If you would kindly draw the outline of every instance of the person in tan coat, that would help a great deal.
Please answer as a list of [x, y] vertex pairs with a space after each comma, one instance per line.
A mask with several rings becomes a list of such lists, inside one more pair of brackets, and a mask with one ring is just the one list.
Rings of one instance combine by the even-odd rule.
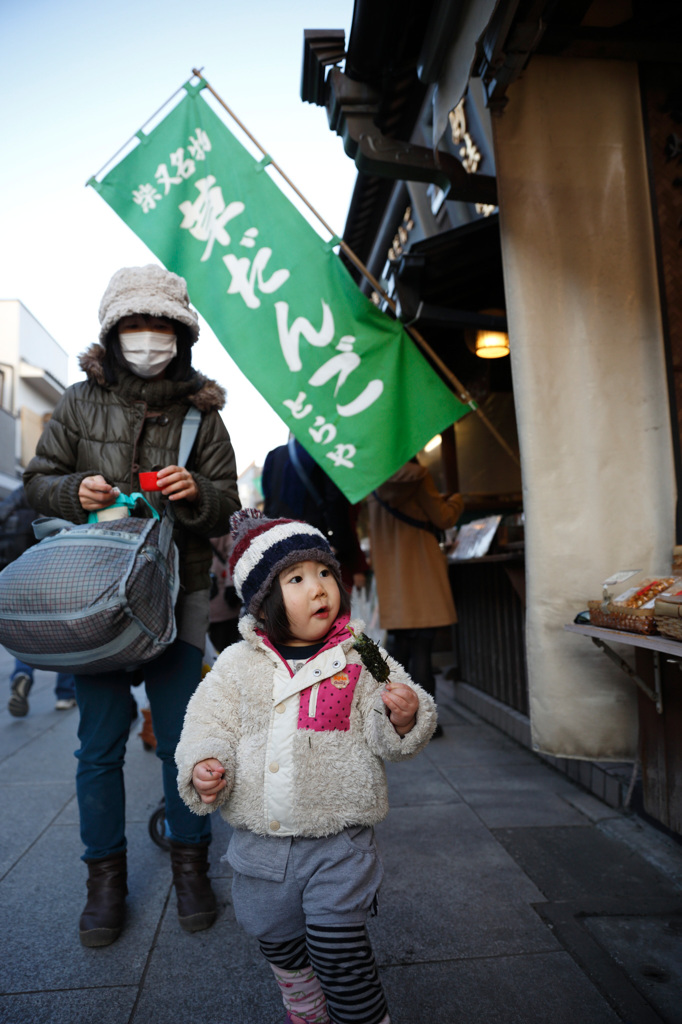
[[[435, 682], [431, 665], [433, 643], [438, 628], [456, 623], [457, 617], [447, 572], [447, 564], [439, 544], [438, 533], [455, 525], [463, 510], [463, 499], [458, 493], [444, 498], [438, 491], [431, 475], [415, 458], [406, 464], [367, 498], [372, 567], [375, 574], [381, 627], [388, 632], [387, 649], [431, 696], [435, 696]], [[435, 735], [440, 735], [442, 730], [438, 725]]]

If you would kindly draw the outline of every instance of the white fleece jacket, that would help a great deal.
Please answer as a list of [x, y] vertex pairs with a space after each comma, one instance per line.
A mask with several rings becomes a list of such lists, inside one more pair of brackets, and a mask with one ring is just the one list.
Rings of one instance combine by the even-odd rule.
[[[262, 835], [319, 837], [334, 834], [351, 825], [374, 825], [388, 813], [387, 787], [383, 760], [398, 761], [411, 758], [427, 744], [437, 724], [434, 700], [408, 676], [404, 669], [384, 653], [391, 668], [390, 681], [406, 683], [419, 695], [416, 725], [402, 739], [391, 724], [380, 696], [382, 687], [364, 667], [346, 627], [348, 616], [339, 617], [324, 648], [293, 676], [289, 667], [259, 631], [255, 617], [245, 616], [239, 623], [244, 641], [225, 649], [190, 700], [176, 754], [179, 794], [194, 813], [205, 814], [218, 808], [232, 826]], [[216, 757], [225, 769], [227, 785], [212, 804], [203, 804], [192, 784], [192, 772], [197, 761]], [[363, 631], [362, 621], [352, 622], [355, 631]]]

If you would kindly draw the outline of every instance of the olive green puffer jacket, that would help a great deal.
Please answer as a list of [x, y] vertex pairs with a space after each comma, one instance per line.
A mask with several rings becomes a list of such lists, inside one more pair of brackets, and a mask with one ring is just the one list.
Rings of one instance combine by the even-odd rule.
[[[208, 538], [229, 532], [229, 516], [240, 508], [234, 454], [227, 430], [219, 414], [226, 397], [220, 385], [194, 372], [189, 382], [149, 381], [119, 369], [116, 383], [107, 385], [102, 369], [103, 347], [96, 343], [81, 356], [80, 364], [88, 379], [69, 387], [60, 400], [37, 445], [36, 454], [24, 472], [24, 484], [30, 505], [42, 514], [58, 516], [76, 523], [86, 523], [88, 515], [79, 502], [78, 491], [84, 477], [100, 474], [126, 494], [140, 490], [138, 472], [177, 464], [182, 422], [190, 404], [202, 411], [202, 421], [187, 467], [191, 471], [200, 493], [195, 503], [180, 500], [172, 503], [176, 520], [174, 536], [180, 555], [180, 583], [186, 593], [208, 588], [212, 552]], [[168, 501], [159, 492], [145, 495], [160, 512]]]

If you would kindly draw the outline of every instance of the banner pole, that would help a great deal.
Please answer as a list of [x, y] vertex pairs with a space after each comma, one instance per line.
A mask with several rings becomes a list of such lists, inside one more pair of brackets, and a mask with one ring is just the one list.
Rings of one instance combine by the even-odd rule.
[[145, 127], [174, 99], [176, 95], [184, 90], [185, 86], [183, 85], [174, 92], [143, 124], [133, 136], [123, 144], [105, 164], [85, 183], [86, 187], [104, 171], [116, 158], [135, 138], [139, 138]]
[[[403, 324], [403, 326], [418, 345], [449, 381], [463, 404], [467, 404], [477, 414], [488, 429], [515, 463], [520, 467], [520, 459], [475, 402], [471, 395], [454, 374], [433, 350], [420, 333], [411, 327]], [[210, 84], [200, 69], [192, 68], [192, 74], [203, 81], [204, 85], [260, 152], [270, 160], [271, 166], [275, 169], [334, 239], [338, 237], [333, 229], [290, 179], [284, 171], [270, 155]], [[343, 239], [339, 239], [340, 248], [374, 288], [388, 304], [393, 312], [396, 313], [396, 304], [379, 282]]]
[[[463, 403], [468, 405], [478, 416], [515, 464], [520, 467], [520, 459], [508, 443], [497, 430], [464, 386], [428, 344], [419, 332], [410, 327], [403, 325], [408, 332], [439, 368], [444, 375], [454, 384], [458, 396]], [[389, 297], [385, 296], [387, 300], [395, 312], [395, 305]]]

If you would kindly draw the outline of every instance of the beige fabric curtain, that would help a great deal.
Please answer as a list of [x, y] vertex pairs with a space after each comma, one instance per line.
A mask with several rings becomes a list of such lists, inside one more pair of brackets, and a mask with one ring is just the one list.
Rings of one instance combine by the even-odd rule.
[[591, 597], [600, 597], [602, 581], [616, 571], [631, 568], [654, 572], [670, 571], [674, 531], [675, 484], [660, 311], [636, 65], [613, 61], [565, 60], [535, 56], [523, 76], [509, 91], [509, 103], [502, 116], [493, 119], [512, 367], [522, 463], [527, 552], [527, 642], [532, 734], [537, 749], [554, 755], [601, 760], [627, 760], [635, 755], [637, 722], [635, 685], [586, 638], [562, 630]]

